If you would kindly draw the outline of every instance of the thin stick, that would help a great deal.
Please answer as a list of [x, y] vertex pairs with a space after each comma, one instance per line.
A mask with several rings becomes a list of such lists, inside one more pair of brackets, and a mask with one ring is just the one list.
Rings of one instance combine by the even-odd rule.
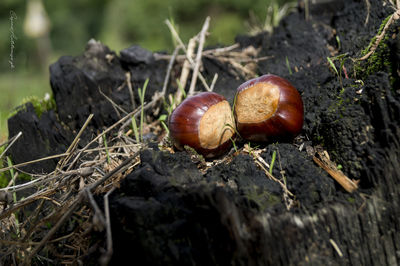
[[111, 223], [109, 205], [109, 196], [115, 189], [115, 187], [114, 187], [104, 195], [104, 201], [105, 217], [106, 223], [107, 245], [107, 249], [106, 253], [102, 256], [101, 260], [101, 264], [104, 265], [108, 265], [113, 253], [112, 233], [111, 227]]
[[[189, 89], [188, 95], [190, 96], [194, 94], [195, 88], [196, 82], [197, 84], [197, 79], [199, 72], [201, 62], [202, 54], [203, 49], [205, 41], [205, 36], [209, 27], [210, 17], [208, 16], [205, 21], [203, 25], [202, 29], [200, 33], [199, 43], [196, 58], [196, 62], [193, 71], [191, 83]], [[206, 89], [209, 90], [209, 89], [210, 88]]]
[[[22, 200], [16, 204], [0, 213], [0, 220], [4, 219], [3, 218], [7, 217], [12, 213], [21, 208], [35, 201], [36, 201], [36, 199], [37, 195], [33, 196], [32, 195]], [[54, 189], [50, 189], [52, 190], [47, 190], [41, 193], [40, 195], [50, 195], [56, 193], [56, 190]], [[37, 192], [36, 194], [38, 194]]]
[[[169, 28], [171, 32], [174, 37], [182, 47], [182, 48], [187, 55], [187, 51], [186, 48], [176, 31], [173, 26], [170, 22], [171, 21], [167, 20], [165, 22]], [[203, 77], [201, 73], [198, 74], [200, 80], [203, 84], [204, 87], [208, 90], [209, 90], [209, 88], [206, 82], [204, 77]], [[186, 57], [187, 59], [190, 63], [193, 68], [195, 65], [195, 63], [191, 57]]]
[[214, 77], [211, 84], [209, 92], [210, 90], [212, 92], [215, 86], [216, 82], [218, 78], [218, 73], [215, 73]]
[[169, 63], [168, 66], [166, 74], [164, 81], [164, 82], [161, 94], [163, 98], [165, 96], [168, 84], [170, 77], [171, 71], [175, 61], [176, 57], [178, 53], [181, 48], [181, 47], [179, 44], [175, 49], [173, 53]]
[[333, 239], [331, 239], [329, 240], [331, 244], [339, 256], [339, 257], [343, 257], [343, 253], [341, 251], [339, 247]]
[[235, 44], [225, 47], [213, 49], [207, 50], [203, 52], [204, 55], [209, 54], [222, 54], [228, 52], [229, 52], [240, 47], [240, 44], [236, 43]]
[[269, 178], [274, 181], [280, 184], [280, 185], [287, 194], [293, 197], [294, 196], [293, 193], [292, 193], [287, 189], [286, 185], [282, 183], [279, 179], [276, 178], [271, 174], [269, 172], [259, 161], [256, 161], [256, 162], [262, 169]]
[[342, 173], [341, 172], [330, 168], [330, 167], [314, 156], [313, 155], [313, 159], [315, 163], [316, 163], [322, 168], [344, 188], [347, 192], [351, 193], [358, 189], [358, 185]]
[[88, 193], [84, 190], [88, 190], [91, 192], [100, 185], [108, 179], [114, 175], [119, 172], [128, 164], [134, 159], [135, 159], [138, 154], [138, 152], [133, 156], [128, 158], [110, 172], [94, 183], [91, 184], [83, 190], [78, 194], [77, 198], [75, 198], [71, 204], [68, 209], [58, 221], [50, 230], [46, 235], [30, 254], [27, 257], [25, 263], [31, 262], [33, 256], [38, 253], [41, 249], [58, 230], [61, 226], [72, 214], [81, 202], [83, 201], [85, 193]]
[[29, 188], [36, 185], [36, 186], [41, 184], [47, 181], [49, 181], [59, 176], [55, 176], [49, 179], [46, 179], [45, 181], [45, 176], [31, 181], [13, 186], [9, 186], [5, 188], [0, 188], [0, 191], [4, 191], [6, 192], [12, 190], [16, 192], [22, 190]]
[[120, 170], [134, 160], [139, 153], [140, 152], [136, 152], [135, 154], [130, 157], [129, 157], [126, 159], [119, 165], [110, 172], [104, 176], [100, 179], [88, 186], [88, 190], [89, 189], [92, 191], [112, 176], [116, 174], [118, 172], [120, 172]]
[[[34, 180], [25, 183], [10, 187], [4, 188], [0, 188], [0, 191], [7, 191], [11, 189], [16, 189], [16, 191], [22, 190], [31, 187], [35, 185], [39, 185], [47, 181], [49, 181], [53, 179], [58, 178], [58, 176], [54, 176], [49, 179], [47, 176], [40, 176], [40, 177]], [[18, 164], [5, 168], [0, 169], [0, 173], [15, 168], [13, 169], [45, 160], [57, 158], [69, 155], [69, 153], [63, 153], [61, 154], [55, 155], [31, 161]], [[136, 147], [141, 145], [135, 144], [126, 144], [128, 145], [124, 145], [112, 146], [107, 149], [113, 149], [129, 147]], [[78, 150], [81, 152], [88, 153], [105, 150], [105, 148], [96, 148], [94, 149], [89, 149], [83, 150], [85, 149]], [[79, 174], [79, 170], [75, 171], [70, 170], [66, 172], [60, 171], [64, 174]]]
[[0, 173], [3, 172], [7, 171], [11, 169], [15, 169], [19, 167], [25, 166], [31, 164], [43, 161], [51, 159], [53, 159], [69, 155], [69, 153], [61, 153], [63, 154], [59, 154], [46, 157], [34, 160], [27, 162], [22, 163], [14, 165], [4, 168], [0, 169]]
[[74, 212], [80, 202], [82, 201], [83, 197], [83, 193], [79, 193], [77, 198], [73, 200], [72, 204], [70, 205], [68, 209], [58, 221], [50, 230], [46, 235], [27, 257], [24, 264], [29, 265], [31, 261], [33, 256], [38, 253], [41, 249], [58, 230], [64, 222]]
[[[190, 72], [190, 68], [191, 64], [187, 58], [192, 58], [196, 44], [196, 37], [195, 39], [194, 37], [189, 40], [188, 47], [186, 54], [185, 61], [184, 61], [179, 82], [180, 80], [180, 86], [181, 86], [183, 90], [185, 90], [188, 77]], [[183, 97], [183, 93], [181, 89], [178, 89], [175, 95], [175, 100], [173, 108], [174, 108], [181, 102]]]
[[[262, 61], [268, 60], [275, 57], [273, 55], [271, 56], [265, 56], [253, 58], [236, 58], [240, 56], [239, 55], [233, 54], [234, 55], [230, 54], [225, 55], [221, 54], [215, 54], [207, 52], [210, 50], [205, 50], [207, 51], [203, 51], [203, 57], [211, 58], [213, 59], [218, 58], [224, 58], [225, 60], [232, 59], [231, 57], [234, 57], [235, 61], [239, 63], [243, 63], [254, 62], [256, 63]], [[158, 60], [170, 60], [171, 56], [172, 55], [158, 55], [156, 56]], [[178, 55], [176, 58], [177, 61], [187, 60], [187, 56], [185, 55]]]
[[36, 245], [39, 243], [37, 242], [27, 241], [27, 242], [7, 240], [0, 239], [0, 243], [4, 245], [8, 245], [25, 246], [31, 246]]
[[[186, 54], [186, 47], [180, 38], [177, 32], [170, 21], [168, 19], [166, 20], [165, 21], [166, 25], [167, 25], [171, 32], [174, 38], [179, 44], [185, 52]], [[193, 62], [192, 60], [188, 58], [189, 62]]]
[[[123, 145], [119, 145], [113, 146], [108, 147], [109, 150], [123, 148], [134, 147], [138, 147], [141, 145], [139, 144], [127, 144]], [[89, 153], [97, 151], [102, 151], [106, 149], [105, 147], [98, 147], [100, 148], [88, 149], [83, 152]]]
[[[0, 156], [1, 159], [3, 156], [14, 143], [22, 136], [22, 132], [21, 131], [14, 137], [13, 137], [11, 142], [10, 145], [7, 146]], [[7, 143], [6, 141], [5, 145]]]
[[95, 212], [94, 215], [97, 215], [100, 220], [100, 221], [102, 224], [103, 227], [105, 224], [105, 218], [103, 214], [98, 205], [94, 199], [93, 195], [90, 191], [85, 189], [86, 195]]
[[[90, 114], [86, 120], [84, 124], [73, 141], [65, 153], [70, 154], [71, 152], [76, 146], [79, 141], [81, 136], [91, 120], [94, 116], [94, 114]], [[56, 169], [58, 169], [62, 168], [67, 160], [65, 159], [67, 158], [64, 158], [59, 161], [59, 162]]]
[[370, 8], [371, 6], [369, 0], [365, 0], [366, 5], [367, 9], [367, 14], [364, 24], [365, 27], [368, 23], [369, 21], [370, 12]]
[[270, 59], [275, 57], [273, 56], [265, 56], [261, 57], [254, 58], [242, 59], [237, 59], [236, 61], [240, 63], [245, 63], [252, 62], [257, 63], [261, 61], [269, 60]]
[[126, 120], [131, 118], [131, 116], [138, 112], [141, 109], [139, 108], [136, 109], [125, 116], [101, 133], [91, 141], [81, 150], [80, 150], [78, 154], [68, 168], [67, 171], [71, 170], [71, 169], [82, 153], [87, 149], [100, 138], [105, 134], [112, 130], [114, 128], [118, 125], [122, 123]]
[[100, 94], [108, 100], [116, 110], [118, 116], [120, 117], [120, 112], [119, 114], [118, 110], [124, 113], [125, 115], [129, 113], [123, 109], [123, 108], [118, 105], [109, 97], [105, 94], [104, 94], [100, 88], [99, 86], [99, 90]]
[[[212, 49], [206, 50], [203, 51], [203, 56], [220, 56], [220, 54], [223, 54], [231, 51], [235, 49], [240, 47], [240, 45], [236, 43], [236, 44], [230, 46]], [[191, 62], [194, 63], [192, 57], [187, 55], [190, 49], [190, 46], [191, 42], [195, 45], [197, 37], [194, 37], [189, 40], [189, 42], [187, 50], [183, 48], [182, 48], [186, 53], [186, 55], [178, 55], [176, 59], [179, 60], [185, 60], [189, 61], [188, 58], [189, 57], [192, 59]], [[169, 60], [171, 57], [171, 55], [161, 54], [155, 54], [156, 61], [157, 60]]]

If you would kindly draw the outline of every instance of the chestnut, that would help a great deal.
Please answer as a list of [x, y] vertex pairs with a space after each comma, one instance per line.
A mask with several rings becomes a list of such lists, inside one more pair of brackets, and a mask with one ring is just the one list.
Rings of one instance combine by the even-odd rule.
[[227, 151], [232, 146], [231, 139], [235, 133], [235, 125], [230, 105], [225, 97], [213, 92], [202, 92], [202, 93], [186, 98], [172, 113], [169, 119], [169, 126], [170, 136], [175, 146], [181, 150], [187, 145], [193, 148], [200, 154], [207, 158], [216, 157]]
[[239, 86], [237, 90], [234, 109], [237, 131], [243, 139], [262, 142], [271, 140], [292, 138], [299, 134], [302, 128], [304, 116], [303, 102], [299, 93], [293, 85], [285, 79], [275, 75], [268, 74], [250, 80]]

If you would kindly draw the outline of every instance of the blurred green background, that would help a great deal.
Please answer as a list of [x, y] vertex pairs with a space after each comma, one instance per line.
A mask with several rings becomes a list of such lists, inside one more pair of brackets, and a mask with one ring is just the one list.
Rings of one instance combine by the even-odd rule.
[[117, 0], [70, 0], [66, 1], [44, 0], [1, 0], [0, 6], [0, 142], [7, 138], [7, 119], [12, 109], [20, 104], [27, 98], [34, 95], [42, 99], [46, 93], [51, 93], [49, 82], [48, 66], [63, 55], [78, 55], [82, 53], [88, 40], [94, 38], [109, 46], [113, 50], [117, 52], [134, 44], [138, 44], [152, 51], [162, 51], [172, 52], [173, 44], [170, 33], [164, 21], [169, 18], [176, 26], [184, 42], [199, 32], [206, 16], [211, 16], [210, 35], [207, 39], [206, 45], [232, 45], [237, 34], [253, 34], [265, 30], [270, 31], [272, 26], [277, 24], [280, 17], [288, 12], [287, 7], [293, 5], [296, 0], [254, 0], [250, 1], [236, 0]]

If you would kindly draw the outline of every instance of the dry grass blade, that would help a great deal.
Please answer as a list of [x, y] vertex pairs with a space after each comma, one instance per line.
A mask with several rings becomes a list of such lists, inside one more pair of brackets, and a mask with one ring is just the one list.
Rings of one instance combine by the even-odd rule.
[[38, 159], [27, 162], [22, 163], [13, 165], [11, 166], [0, 169], [0, 173], [3, 172], [7, 171], [11, 169], [16, 169], [20, 167], [35, 163], [43, 161], [57, 158], [62, 157], [69, 155], [69, 153], [61, 153], [63, 154], [59, 154], [53, 155]]
[[67, 218], [69, 218], [78, 206], [78, 204], [82, 201], [83, 197], [81, 193], [80, 196], [73, 201], [69, 207], [68, 205], [68, 209], [58, 221], [50, 230], [47, 234], [33, 250], [26, 259], [24, 264], [29, 265], [34, 255], [36, 255], [39, 250], [47, 243], [54, 234], [56, 232], [57, 232], [61, 225], [65, 222]]
[[294, 195], [294, 194], [290, 192], [287, 188], [285, 184], [278, 179], [276, 178], [271, 174], [269, 172], [264, 166], [263, 164], [258, 161], [256, 161], [256, 163], [265, 173], [270, 179], [276, 182], [281, 186], [284, 191], [284, 192], [293, 197]]
[[296, 196], [293, 193], [288, 190], [287, 186], [283, 182], [272, 175], [266, 168], [266, 167], [270, 167], [260, 155], [260, 153], [264, 150], [257, 150], [251, 149], [246, 143], [243, 150], [243, 151], [247, 153], [251, 156], [252, 156], [256, 164], [263, 170], [267, 177], [276, 182], [282, 187], [284, 193], [284, 197], [287, 209], [290, 209], [292, 205], [291, 201], [287, 202], [287, 198]]
[[[29, 188], [37, 191], [18, 199], [14, 204], [11, 200], [0, 207], [0, 238], [5, 241], [13, 241], [10, 233], [16, 234], [22, 241], [17, 241], [10, 247], [0, 247], [0, 251], [3, 255], [1, 261], [7, 257], [7, 261], [15, 260], [15, 264], [30, 264], [34, 258], [44, 257], [41, 250], [46, 246], [46, 252], [53, 250], [58, 241], [63, 241], [67, 251], [63, 254], [52, 254], [62, 259], [66, 262], [74, 260], [90, 247], [90, 243], [83, 235], [86, 231], [83, 226], [92, 226], [90, 216], [101, 213], [90, 194], [106, 193], [113, 189], [139, 163], [138, 152], [146, 146], [142, 144], [133, 144], [131, 139], [127, 138], [124, 134], [119, 134], [110, 141], [114, 144], [106, 147], [104, 142], [98, 140], [104, 135], [118, 126], [122, 127], [124, 122], [136, 114], [139, 109], [125, 116], [87, 143], [83, 149], [77, 149], [77, 145], [83, 132], [94, 115], [89, 116], [84, 125], [68, 148], [66, 153], [46, 157], [0, 169], [0, 172], [16, 169], [15, 177], [19, 175], [18, 167], [50, 159], [65, 157], [58, 163], [59, 169], [46, 175], [34, 175], [38, 177], [25, 183], [5, 188], [0, 190], [5, 196], [9, 196], [10, 189], [15, 193]], [[85, 223], [75, 225], [80, 230], [56, 239], [52, 239], [59, 230], [72, 215], [80, 217]], [[92, 161], [88, 161], [81, 158], [83, 153], [92, 153]], [[27, 216], [19, 222], [16, 217], [16, 212], [23, 212]], [[38, 203], [34, 212], [25, 213], [26, 208]], [[107, 163], [105, 159], [105, 150], [111, 156], [111, 162]], [[87, 208], [85, 199], [89, 199], [94, 209]], [[102, 215], [104, 229], [109, 221]], [[41, 242], [33, 242], [28, 239], [40, 237]], [[46, 227], [47, 222], [51, 222], [52, 227]], [[79, 167], [76, 167], [78, 160], [82, 161]], [[61, 170], [65, 165], [69, 165], [65, 171]], [[75, 255], [69, 254], [68, 250], [72, 250]], [[112, 252], [112, 248], [107, 248], [108, 252]], [[82, 212], [86, 207], [86, 211]]]
[[[84, 124], [73, 141], [65, 153], [70, 154], [72, 150], [76, 147], [79, 141], [81, 136], [91, 120], [94, 116], [94, 114], [90, 114], [86, 120]], [[65, 163], [68, 159], [68, 156], [67, 158], [63, 158], [58, 162], [56, 170], [57, 169], [61, 169], [64, 167]]]
[[[169, 20], [166, 20], [165, 22], [169, 28], [172, 34], [175, 39], [182, 47], [185, 53], [187, 54], [187, 50], [185, 45], [183, 43], [175, 29]], [[199, 73], [198, 76], [204, 87], [208, 90], [209, 90], [209, 87], [206, 82], [204, 77], [203, 77], [201, 73]], [[190, 63], [192, 67], [193, 69], [195, 65], [195, 63], [191, 57], [187, 57], [186, 55], [186, 58]]]
[[132, 106], [132, 110], [133, 110], [137, 107], [136, 106], [133, 90], [131, 82], [131, 76], [130, 72], [126, 72], [127, 73], [125, 75], [126, 79], [125, 83], [127, 84], [129, 93], [130, 94], [130, 98]]
[[[37, 199], [36, 197], [32, 196], [30, 196], [30, 197], [23, 200], [24, 201], [19, 202], [16, 204], [0, 213], [0, 220], [1, 220], [9, 216], [16, 211], [36, 201]], [[55, 193], [56, 193], [56, 190], [55, 189], [51, 189], [49, 190], [43, 191], [40, 193], [36, 193], [37, 196], [50, 196]]]
[[137, 108], [137, 109], [128, 114], [115, 123], [111, 126], [101, 133], [87, 144], [82, 150], [80, 150], [72, 162], [67, 169], [67, 171], [71, 170], [73, 166], [80, 157], [83, 152], [89, 148], [92, 144], [96, 143], [99, 139], [103, 137], [103, 135], [109, 132], [119, 125], [120, 124], [131, 118], [133, 114], [134, 115], [137, 114], [140, 109], [141, 108]]
[[[11, 146], [22, 136], [22, 132], [20, 132], [22, 131], [18, 132], [18, 134], [10, 139], [10, 145], [7, 146], [1, 154], [0, 157], [0, 159], [3, 158], [3, 155], [6, 154], [6, 153]], [[2, 146], [8, 143], [9, 142], [6, 142], [2, 145], [0, 146]]]
[[120, 112], [118, 111], [120, 111], [125, 115], [126, 115], [129, 113], [123, 109], [123, 108], [118, 105], [109, 97], [99, 88], [99, 91], [102, 96], [108, 101], [110, 102], [113, 107], [119, 118], [121, 118]]
[[205, 55], [209, 55], [211, 54], [216, 56], [221, 54], [223, 55], [238, 48], [240, 48], [240, 45], [237, 43], [234, 44], [226, 47], [225, 47], [213, 49], [204, 51], [203, 54]]
[[22, 136], [22, 132], [19, 132], [18, 134], [8, 139], [8, 140], [1, 143], [0, 146], [1, 147], [8, 144], [9, 143], [14, 141], [16, 139], [14, 138], [19, 138], [20, 136], [21, 134]]
[[2, 146], [5, 145], [10, 142], [10, 145], [7, 146], [7, 149], [6, 147], [2, 153], [1, 152], [0, 159], [1, 159], [11, 146], [22, 136], [22, 132], [19, 132], [18, 134], [10, 139], [9, 142], [6, 142], [0, 146]]
[[118, 166], [109, 173], [104, 176], [100, 179], [93, 183], [88, 186], [78, 194], [78, 195], [65, 209], [67, 210], [57, 222], [49, 231], [46, 235], [27, 257], [24, 263], [29, 263], [32, 259], [43, 247], [58, 230], [61, 226], [73, 213], [79, 205], [85, 199], [85, 194], [89, 192], [93, 192], [97, 187], [113, 176], [118, 173], [122, 170], [131, 162], [135, 159], [138, 153], [128, 158], [124, 161]]

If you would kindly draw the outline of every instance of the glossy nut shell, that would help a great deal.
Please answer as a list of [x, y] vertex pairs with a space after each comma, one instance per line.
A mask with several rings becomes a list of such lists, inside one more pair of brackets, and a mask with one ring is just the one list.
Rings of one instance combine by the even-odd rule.
[[262, 142], [271, 140], [293, 138], [301, 132], [304, 118], [304, 112], [303, 103], [300, 94], [292, 84], [285, 79], [275, 75], [269, 74], [247, 81], [238, 87], [235, 102], [235, 116], [237, 129], [242, 138], [249, 140]]
[[194, 149], [205, 157], [208, 158], [219, 156], [225, 152], [231, 147], [235, 124], [232, 115], [231, 109], [229, 104], [223, 96], [213, 92], [204, 92], [186, 99], [172, 112], [169, 121], [170, 136], [174, 144], [178, 149], [182, 150], [186, 145]]

